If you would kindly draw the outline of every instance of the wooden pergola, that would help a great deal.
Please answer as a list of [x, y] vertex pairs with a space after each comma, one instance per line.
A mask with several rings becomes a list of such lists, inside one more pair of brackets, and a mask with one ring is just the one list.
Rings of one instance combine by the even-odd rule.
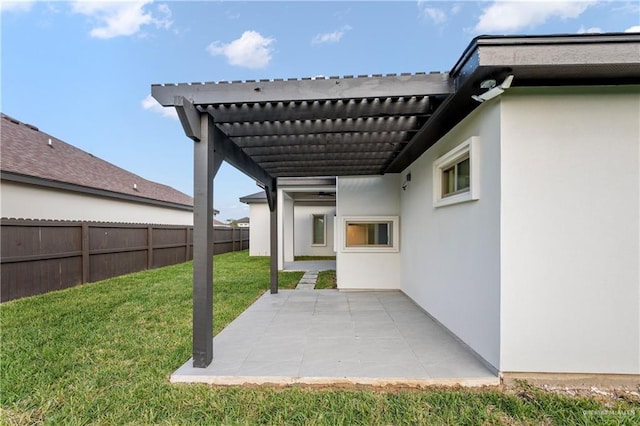
[[163, 106], [176, 108], [186, 135], [194, 141], [194, 229], [193, 366], [202, 369], [212, 362], [213, 295], [213, 180], [222, 162], [226, 161], [261, 184], [265, 189], [270, 210], [271, 254], [271, 293], [278, 292], [277, 254], [277, 179], [287, 177], [375, 175], [401, 172], [480, 104], [478, 95], [486, 94], [489, 82], [500, 83], [508, 76], [515, 76], [513, 84], [523, 86], [579, 85], [596, 81], [601, 84], [638, 79], [638, 62], [619, 60], [639, 54], [634, 48], [638, 35], [628, 34], [600, 35], [527, 36], [505, 37], [482, 36], [473, 40], [450, 72], [253, 81], [152, 85], [152, 95]]

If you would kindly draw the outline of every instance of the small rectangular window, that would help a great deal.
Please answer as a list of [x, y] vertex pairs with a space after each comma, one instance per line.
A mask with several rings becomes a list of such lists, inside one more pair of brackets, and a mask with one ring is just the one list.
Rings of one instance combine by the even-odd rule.
[[344, 229], [343, 227], [344, 236], [342, 250], [346, 252], [399, 252], [399, 221], [397, 216], [350, 216], [343, 219]]
[[392, 229], [391, 222], [378, 222], [374, 223], [347, 223], [346, 246], [349, 247], [377, 246], [390, 247], [392, 239], [391, 236]]
[[440, 207], [479, 199], [479, 170], [478, 147], [478, 137], [472, 137], [467, 140], [434, 161], [433, 168], [433, 187], [434, 207]]
[[464, 192], [470, 190], [470, 160], [468, 154], [465, 157], [461, 158], [454, 164], [442, 170], [442, 196], [446, 197]]
[[312, 229], [313, 233], [312, 240], [312, 245], [326, 245], [326, 220], [325, 215], [312, 215]]

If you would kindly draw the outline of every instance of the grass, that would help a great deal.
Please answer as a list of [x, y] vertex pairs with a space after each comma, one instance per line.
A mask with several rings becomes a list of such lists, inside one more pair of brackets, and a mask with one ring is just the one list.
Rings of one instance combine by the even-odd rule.
[[336, 256], [295, 256], [294, 259], [296, 261], [305, 261], [324, 260], [336, 260]]
[[[129, 275], [58, 292], [5, 303], [0, 309], [1, 341], [0, 401], [2, 409], [0, 424], [311, 424], [315, 425], [378, 424], [637, 424], [640, 420], [640, 405], [631, 401], [600, 401], [593, 398], [572, 398], [528, 388], [514, 392], [502, 392], [497, 389], [480, 390], [431, 388], [423, 390], [353, 388], [257, 387], [212, 387], [204, 385], [173, 385], [168, 382], [168, 375], [191, 356], [191, 264], [187, 263]], [[223, 254], [215, 257], [215, 333], [220, 330], [240, 313], [269, 286], [268, 258], [248, 258], [247, 252]], [[301, 273], [286, 273], [281, 275], [281, 287], [294, 287]]]
[[329, 271], [319, 271], [318, 278], [316, 284], [314, 288], [317, 289], [335, 289], [337, 286], [336, 275], [336, 271], [331, 270]]

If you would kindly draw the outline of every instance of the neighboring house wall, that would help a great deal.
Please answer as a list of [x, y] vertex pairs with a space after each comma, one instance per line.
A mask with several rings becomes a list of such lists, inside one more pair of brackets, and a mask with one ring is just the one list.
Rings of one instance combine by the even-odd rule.
[[[497, 369], [500, 364], [500, 145], [500, 112], [497, 104], [486, 104], [470, 115], [400, 174], [402, 181], [409, 171], [412, 177], [405, 191], [400, 189], [401, 215], [402, 290], [418, 304], [460, 338], [488, 362]], [[472, 136], [477, 136], [480, 184], [478, 200], [434, 208], [433, 162]], [[375, 265], [375, 260], [370, 258], [367, 265]]]
[[249, 251], [250, 256], [270, 256], [270, 221], [269, 223], [270, 213], [269, 208], [267, 203], [254, 203], [256, 202], [250, 204], [250, 221], [253, 225], [251, 228], [250, 236]]
[[[334, 256], [334, 217], [337, 209], [333, 206], [322, 206], [300, 205], [296, 204], [294, 214], [295, 256]], [[326, 231], [325, 245], [318, 245], [314, 246], [312, 243], [313, 231], [312, 227], [314, 214], [319, 215], [325, 215]]]
[[21, 183], [2, 181], [0, 195], [0, 216], [10, 218], [53, 220], [74, 220], [137, 223], [149, 223], [173, 225], [193, 225], [193, 213], [187, 210], [183, 210], [97, 196]]
[[635, 88], [515, 89], [502, 97], [502, 340], [501, 371], [547, 372], [640, 373], [640, 126], [640, 86]]
[[[337, 284], [339, 289], [399, 289], [403, 275], [401, 258], [404, 248], [400, 240], [399, 252], [358, 252], [344, 251], [345, 231], [344, 217], [400, 216], [400, 180], [398, 174], [389, 174], [382, 176], [352, 177], [337, 177], [337, 191], [336, 200], [337, 212], [337, 223], [335, 224], [337, 237]], [[404, 224], [399, 220], [399, 229], [403, 228]]]

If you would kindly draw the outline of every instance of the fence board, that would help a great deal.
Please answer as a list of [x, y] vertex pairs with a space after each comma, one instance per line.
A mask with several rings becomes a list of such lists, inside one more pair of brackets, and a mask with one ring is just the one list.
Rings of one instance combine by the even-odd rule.
[[[129, 273], [183, 262], [193, 259], [193, 228], [188, 226], [144, 225], [135, 224], [4, 219], [0, 220], [2, 231], [0, 259], [1, 266], [0, 279], [0, 301], [6, 301], [70, 287], [87, 282], [91, 282]], [[249, 244], [249, 229], [214, 228], [214, 254], [247, 249]]]

